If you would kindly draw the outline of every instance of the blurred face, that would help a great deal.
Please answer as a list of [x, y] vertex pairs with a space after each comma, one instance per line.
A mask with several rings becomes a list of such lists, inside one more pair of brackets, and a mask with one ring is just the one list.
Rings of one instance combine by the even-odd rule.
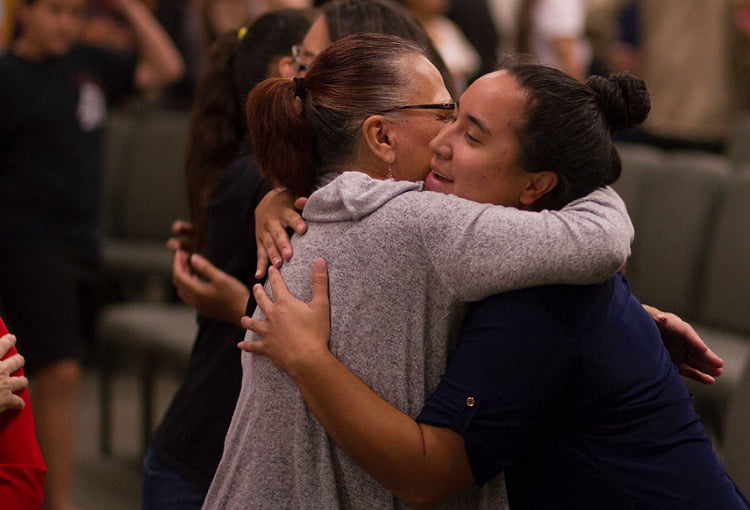
[[[392, 129], [396, 139], [395, 149], [396, 157], [392, 167], [393, 176], [396, 180], [423, 181], [430, 171], [430, 159], [432, 155], [429, 146], [430, 142], [454, 115], [453, 110], [418, 108], [401, 110], [396, 115]], [[441, 75], [431, 62], [423, 56], [415, 55], [404, 59], [403, 64], [414, 79], [415, 85], [408, 104], [413, 105], [425, 105], [451, 103], [452, 99], [446, 88]]]
[[36, 0], [33, 4], [27, 5], [22, 2], [20, 4], [20, 17], [23, 27], [21, 36], [17, 42], [17, 47], [22, 55], [31, 58], [41, 58], [46, 56], [61, 55], [67, 52], [82, 30], [84, 21], [83, 14], [85, 0]]
[[482, 203], [521, 207], [520, 197], [527, 184], [530, 173], [525, 171], [517, 162], [519, 151], [519, 141], [514, 129], [522, 124], [527, 95], [509, 74], [502, 70], [484, 76], [474, 82], [462, 95], [456, 113], [456, 120], [444, 128], [430, 144], [432, 154], [431, 171], [425, 182], [428, 190], [451, 194]]
[[320, 16], [311, 26], [301, 44], [294, 47], [294, 59], [298, 69], [298, 76], [304, 76], [308, 67], [315, 57], [332, 43], [329, 36], [328, 27], [324, 16]]

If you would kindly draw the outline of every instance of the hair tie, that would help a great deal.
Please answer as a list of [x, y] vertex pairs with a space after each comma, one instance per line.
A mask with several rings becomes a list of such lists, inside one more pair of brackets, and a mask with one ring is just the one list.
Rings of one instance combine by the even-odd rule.
[[300, 77], [293, 78], [295, 85], [295, 97], [299, 97], [303, 102], [306, 98], [306, 87], [305, 83], [304, 78]]

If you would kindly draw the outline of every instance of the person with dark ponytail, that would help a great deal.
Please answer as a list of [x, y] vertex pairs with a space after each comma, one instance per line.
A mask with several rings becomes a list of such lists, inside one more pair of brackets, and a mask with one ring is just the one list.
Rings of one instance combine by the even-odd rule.
[[[403, 272], [384, 282], [369, 272], [369, 302], [361, 301], [348, 310], [338, 301], [356, 281], [332, 250], [319, 249], [310, 257], [305, 239], [316, 234], [325, 215], [332, 219], [333, 209], [319, 210], [316, 194], [335, 184], [336, 180], [313, 193], [304, 210], [311, 230], [297, 241], [291, 264], [300, 256], [303, 266], [313, 266], [312, 291], [300, 287], [299, 266], [283, 266], [284, 281], [276, 267], [269, 268], [269, 285], [274, 301], [260, 285], [253, 289], [260, 311], [241, 322], [253, 332], [240, 346], [249, 353], [264, 355], [291, 377], [273, 380], [275, 389], [294, 383], [312, 414], [347, 455], [406, 506], [425, 508], [444, 503], [447, 508], [474, 507], [507, 508], [502, 498], [469, 502], [466, 490], [490, 487], [505, 475], [511, 509], [575, 508], [580, 509], [622, 508], [655, 509], [701, 508], [746, 509], [748, 504], [720, 463], [658, 331], [665, 316], [651, 317], [632, 294], [624, 277], [618, 274], [588, 286], [540, 286], [498, 294], [471, 305], [440, 381], [417, 413], [393, 400], [392, 390], [406, 368], [389, 369], [388, 346], [399, 343], [415, 349], [424, 344], [412, 306], [413, 295], [401, 286], [402, 279], [412, 286], [412, 272]], [[525, 63], [508, 63], [503, 69], [477, 79], [460, 98], [455, 121], [445, 127], [430, 145], [434, 154], [426, 188], [486, 202], [517, 203], [529, 209], [559, 208], [589, 188], [613, 183], [622, 171], [611, 133], [644, 121], [650, 107], [644, 83], [629, 73], [581, 82], [553, 68]], [[372, 233], [388, 250], [380, 255], [350, 231], [343, 236], [360, 258], [379, 257], [378, 271], [391, 275], [405, 250]], [[468, 249], [453, 268], [445, 259], [436, 268], [435, 287], [456, 273], [465, 279], [474, 274]], [[296, 102], [307, 120], [323, 105], [313, 63], [304, 101]], [[405, 313], [396, 314], [379, 307], [373, 317], [367, 310], [382, 294]], [[523, 174], [545, 190], [532, 196], [512, 178]], [[489, 264], [502, 265], [509, 253], [485, 250]], [[412, 209], [389, 225], [394, 232], [420, 212]], [[278, 84], [279, 92], [291, 109], [293, 86]], [[432, 224], [433, 235], [450, 243], [451, 231]], [[400, 241], [416, 252], [424, 238], [414, 236]], [[534, 230], [516, 229], [514, 242], [524, 243]], [[255, 369], [263, 366], [264, 357], [252, 356], [242, 362]], [[372, 372], [388, 374], [394, 380], [374, 385]], [[350, 353], [354, 349], [374, 358], [369, 366]], [[282, 429], [276, 437], [263, 437], [271, 444], [290, 439]], [[241, 449], [242, 441], [230, 434], [226, 445]], [[434, 258], [420, 253], [422, 266], [434, 267]], [[519, 248], [522, 258], [540, 255], [536, 250]], [[558, 262], [551, 253], [542, 254], [554, 267]], [[497, 232], [485, 230], [477, 236], [493, 237]], [[342, 331], [348, 331], [355, 339], [341, 339]], [[270, 100], [262, 87], [257, 97]]]
[[[191, 242], [181, 245], [174, 239], [174, 281], [180, 296], [197, 310], [198, 329], [186, 372], [155, 433], [145, 457], [142, 480], [142, 510], [191, 510], [200, 508], [222, 454], [223, 442], [239, 391], [241, 376], [240, 358], [235, 345], [245, 334], [239, 323], [253, 278], [256, 250], [253, 234], [253, 209], [269, 188], [259, 174], [246, 144], [247, 130], [243, 109], [244, 98], [255, 85], [270, 76], [285, 76], [289, 80], [295, 73], [291, 52], [292, 45], [300, 42], [319, 13], [312, 9], [281, 9], [264, 14], [247, 27], [225, 33], [212, 44], [199, 80], [191, 117], [185, 174], [191, 215], [191, 236], [181, 236]], [[209, 279], [219, 280], [212, 274], [193, 275], [192, 267], [201, 268], [209, 259], [226, 273], [223, 291], [229, 283], [246, 297], [237, 307], [232, 307], [233, 301], [225, 299], [209, 310], [196, 304], [194, 289]]]

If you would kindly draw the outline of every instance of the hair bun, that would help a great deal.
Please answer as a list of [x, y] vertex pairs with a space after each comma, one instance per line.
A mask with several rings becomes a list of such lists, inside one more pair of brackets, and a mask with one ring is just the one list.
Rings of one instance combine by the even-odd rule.
[[645, 120], [651, 108], [650, 98], [643, 80], [630, 73], [625, 72], [612, 75], [608, 78], [600, 76], [591, 76], [586, 83], [593, 91], [612, 132], [636, 126]]

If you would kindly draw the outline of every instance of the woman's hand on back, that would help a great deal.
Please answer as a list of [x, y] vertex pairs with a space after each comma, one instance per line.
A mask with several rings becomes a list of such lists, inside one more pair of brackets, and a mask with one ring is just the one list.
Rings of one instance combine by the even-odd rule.
[[292, 259], [292, 250], [289, 235], [286, 229], [290, 228], [298, 234], [304, 234], [307, 227], [300, 213], [306, 200], [305, 198], [295, 200], [290, 192], [282, 190], [271, 190], [261, 201], [255, 209], [255, 230], [257, 246], [257, 268], [255, 276], [258, 280], [265, 275], [269, 262], [275, 267], [280, 268], [285, 260]]
[[309, 304], [296, 299], [289, 291], [279, 271], [274, 267], [269, 268], [268, 278], [275, 300], [272, 300], [261, 285], [254, 285], [253, 292], [258, 306], [265, 316], [265, 321], [243, 316], [241, 323], [244, 327], [256, 333], [264, 339], [257, 341], [246, 340], [237, 344], [241, 349], [252, 353], [266, 355], [281, 369], [293, 375], [302, 371], [307, 367], [314, 367], [319, 358], [331, 355], [328, 346], [330, 330], [330, 311], [328, 293], [328, 278], [326, 264], [322, 258], [313, 262], [312, 277], [312, 299]]
[[723, 361], [704, 342], [692, 326], [673, 313], [663, 312], [651, 306], [642, 305], [655, 321], [660, 331], [662, 339], [681, 375], [705, 384], [713, 384], [715, 380], [722, 373]]

